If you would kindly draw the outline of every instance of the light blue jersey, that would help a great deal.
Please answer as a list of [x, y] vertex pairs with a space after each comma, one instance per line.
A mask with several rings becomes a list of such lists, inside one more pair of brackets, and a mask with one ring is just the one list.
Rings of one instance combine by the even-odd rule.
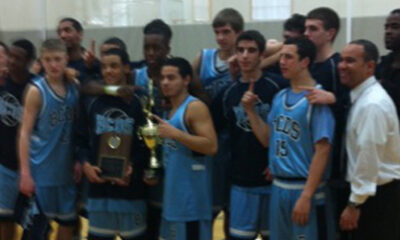
[[229, 68], [226, 62], [218, 59], [218, 49], [203, 49], [202, 51], [199, 72], [199, 78], [205, 90], [210, 98], [214, 100], [218, 93], [222, 91], [230, 82], [230, 77]]
[[269, 166], [273, 176], [287, 178], [298, 178], [307, 179], [310, 166], [314, 153], [314, 144], [325, 137], [332, 144], [334, 125], [334, 118], [328, 106], [320, 105], [311, 105], [305, 97], [306, 92], [294, 93], [290, 88], [286, 88], [277, 94], [274, 99], [271, 110], [268, 116], [268, 123], [271, 129], [269, 158], [270, 162]]
[[41, 96], [42, 104], [41, 110], [39, 111], [30, 142], [30, 162], [32, 175], [37, 186], [58, 186], [73, 183], [73, 158], [72, 160], [73, 148], [72, 144], [73, 124], [74, 116], [79, 97], [77, 89], [71, 84], [66, 84], [66, 97], [59, 97], [51, 88], [49, 84], [45, 78], [39, 77], [33, 80], [32, 84], [38, 88]]
[[[212, 215], [211, 182], [210, 166], [208, 157], [197, 156], [188, 148], [179, 142], [169, 139], [165, 139], [163, 149], [165, 169], [165, 173], [163, 218], [169, 221], [186, 221], [211, 220]], [[188, 130], [185, 125], [185, 113], [189, 104], [197, 99], [189, 95], [168, 121], [170, 124], [178, 129], [188, 133]]]
[[310, 166], [315, 152], [315, 144], [322, 139], [327, 139], [331, 144], [333, 139], [334, 123], [333, 116], [328, 106], [309, 104], [305, 96], [307, 92], [294, 93], [291, 88], [286, 88], [277, 94], [274, 99], [271, 110], [268, 116], [268, 123], [270, 127], [270, 149], [269, 156], [270, 162], [269, 166], [274, 179], [272, 187], [270, 206], [270, 240], [293, 239], [307, 239], [311, 240], [326, 239], [330, 239], [330, 235], [333, 236], [332, 231], [334, 225], [332, 216], [329, 213], [328, 207], [325, 203], [326, 193], [325, 183], [323, 182], [319, 185], [310, 202], [311, 204], [308, 221], [306, 225], [300, 226], [292, 221], [292, 213], [295, 205], [301, 195], [306, 183], [309, 173]]

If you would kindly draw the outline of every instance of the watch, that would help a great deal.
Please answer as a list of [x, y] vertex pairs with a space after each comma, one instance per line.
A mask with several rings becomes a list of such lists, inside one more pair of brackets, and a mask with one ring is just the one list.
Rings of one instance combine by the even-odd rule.
[[350, 201], [349, 201], [347, 205], [349, 207], [353, 209], [360, 209], [362, 204]]

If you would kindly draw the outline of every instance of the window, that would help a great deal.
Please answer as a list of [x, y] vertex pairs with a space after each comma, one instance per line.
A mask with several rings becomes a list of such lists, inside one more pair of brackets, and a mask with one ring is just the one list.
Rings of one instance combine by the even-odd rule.
[[252, 20], [258, 21], [269, 20], [277, 20], [286, 19], [290, 17], [291, 11], [291, 0], [252, 0]]

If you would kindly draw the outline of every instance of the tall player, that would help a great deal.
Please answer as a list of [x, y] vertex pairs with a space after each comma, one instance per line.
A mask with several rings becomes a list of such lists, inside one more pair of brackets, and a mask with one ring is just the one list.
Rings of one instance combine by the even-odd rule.
[[228, 125], [228, 130], [230, 137], [230, 144], [229, 149], [231, 153], [231, 157], [230, 166], [232, 183], [230, 197], [230, 239], [253, 239], [260, 233], [265, 239], [269, 236], [268, 217], [268, 207], [270, 187], [266, 177], [268, 162], [268, 149], [263, 147], [257, 140], [255, 136], [252, 132], [246, 115], [241, 102], [241, 98], [248, 88], [251, 81], [255, 81], [256, 89], [259, 99], [257, 103], [256, 110], [259, 114], [266, 117], [269, 111], [273, 96], [285, 85], [283, 82], [273, 79], [268, 75], [263, 75], [260, 65], [265, 45], [265, 38], [257, 31], [252, 30], [241, 33], [236, 41], [236, 56], [241, 73], [234, 83], [225, 91], [218, 96], [217, 103], [212, 106], [215, 118], [216, 128], [221, 130], [221, 126]]
[[159, 134], [164, 139], [163, 154], [165, 166], [165, 177], [161, 234], [161, 239], [172, 240], [212, 240], [211, 230], [212, 226], [212, 211], [210, 159], [202, 154], [211, 155], [217, 152], [217, 140], [210, 113], [206, 105], [201, 101], [189, 94], [188, 87], [193, 75], [191, 65], [184, 58], [170, 58], [163, 64], [162, 71], [161, 89], [164, 95], [171, 103], [171, 110], [165, 114], [164, 119], [156, 117], [159, 122]]
[[[162, 94], [160, 89], [161, 73], [162, 64], [165, 62], [168, 57], [170, 50], [170, 43], [172, 36], [171, 28], [166, 23], [159, 19], [155, 19], [146, 25], [143, 30], [144, 35], [143, 44], [143, 52], [146, 63], [142, 68], [137, 69], [133, 72], [134, 82], [135, 85], [143, 88], [146, 95], [153, 94], [155, 104], [152, 112], [161, 116], [164, 110], [163, 107], [164, 104]], [[156, 240], [158, 239], [161, 220], [163, 185], [163, 177], [159, 176], [157, 184], [148, 182], [152, 185], [148, 189], [148, 234], [147, 238], [150, 240]], [[149, 86], [150, 80], [153, 80], [153, 92], [149, 93]], [[157, 149], [157, 158], [162, 161], [161, 149]], [[141, 99], [148, 101], [145, 97]]]
[[14, 209], [19, 190], [18, 185], [18, 164], [16, 144], [17, 132], [21, 119], [22, 113], [22, 103], [23, 93], [26, 86], [34, 76], [29, 71], [30, 66], [35, 57], [35, 47], [31, 42], [25, 39], [14, 41], [9, 50], [8, 71], [8, 75], [5, 79], [4, 85], [0, 87], [0, 178], [0, 240], [13, 239], [15, 232], [15, 226], [13, 222], [13, 217]]
[[309, 39], [288, 39], [282, 48], [280, 64], [283, 76], [290, 80], [290, 87], [279, 92], [274, 98], [268, 118], [258, 115], [254, 107], [259, 98], [254, 92], [255, 87], [250, 85], [249, 89], [242, 98], [242, 103], [250, 122], [252, 130], [262, 145], [269, 148], [270, 170], [274, 179], [272, 188], [270, 208], [271, 240], [290, 239], [328, 239], [326, 228], [325, 212], [324, 205], [318, 203], [324, 199], [324, 188], [323, 181], [326, 177], [326, 167], [328, 162], [330, 147], [333, 138], [334, 120], [329, 107], [322, 105], [311, 105], [306, 97], [306, 93], [301, 86], [315, 86], [316, 82], [311, 76], [309, 68], [315, 56], [315, 47]]
[[64, 72], [67, 66], [67, 50], [64, 44], [59, 40], [50, 39], [43, 42], [41, 52], [41, 60], [47, 76], [35, 78], [25, 93], [23, 118], [19, 140], [20, 174], [20, 191], [29, 197], [35, 194], [41, 207], [48, 218], [57, 220], [60, 225], [57, 239], [72, 239], [73, 227], [77, 220], [75, 209], [75, 187], [73, 177], [74, 162], [72, 158], [72, 134], [74, 114], [78, 101], [78, 93], [76, 87], [64, 79]]
[[[234, 9], [227, 8], [220, 11], [213, 20], [212, 26], [214, 30], [215, 39], [220, 48], [207, 49], [203, 49], [198, 55], [193, 65], [196, 84], [200, 86], [205, 90], [209, 101], [212, 104], [218, 94], [232, 82], [227, 61], [231, 57], [235, 54], [235, 42], [238, 35], [243, 31], [244, 25], [244, 20], [240, 13]], [[218, 134], [218, 153], [212, 158], [213, 194], [213, 205], [214, 217], [216, 217], [221, 210], [224, 210], [224, 215], [225, 219], [224, 223], [225, 235], [228, 236], [228, 222], [229, 218], [228, 209], [229, 190], [228, 171], [228, 165], [230, 154], [228, 147], [228, 136], [227, 129], [223, 129]]]

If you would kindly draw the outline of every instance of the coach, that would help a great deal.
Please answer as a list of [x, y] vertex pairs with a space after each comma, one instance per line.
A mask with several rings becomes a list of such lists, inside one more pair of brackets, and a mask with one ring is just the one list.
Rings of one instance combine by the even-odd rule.
[[347, 121], [346, 138], [346, 147], [348, 158], [346, 179], [350, 184], [350, 195], [348, 205], [341, 214], [340, 225], [343, 231], [352, 231], [355, 240], [374, 240], [378, 239], [393, 240], [400, 239], [400, 230], [398, 226], [400, 219], [400, 142], [399, 125], [394, 103], [386, 92], [374, 77], [374, 73], [378, 56], [378, 50], [372, 42], [365, 40], [357, 40], [348, 44], [341, 53], [342, 60], [339, 64], [339, 70], [342, 83], [350, 88], [351, 106]]

